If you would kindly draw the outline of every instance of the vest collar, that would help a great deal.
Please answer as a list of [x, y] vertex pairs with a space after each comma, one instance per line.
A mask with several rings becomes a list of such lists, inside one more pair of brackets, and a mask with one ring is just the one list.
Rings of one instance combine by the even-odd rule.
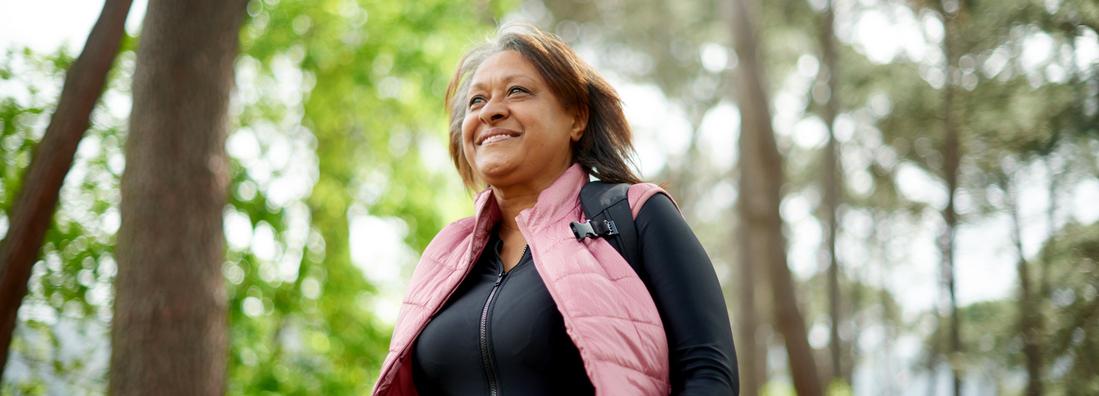
[[[534, 206], [520, 212], [516, 219], [518, 222], [530, 224], [535, 223], [555, 222], [566, 216], [574, 214], [579, 205], [579, 195], [581, 188], [590, 180], [587, 172], [578, 164], [573, 164], [568, 168], [548, 187], [540, 193]], [[490, 228], [494, 225], [501, 215], [491, 188], [487, 188], [478, 194], [475, 200], [475, 213], [476, 223], [482, 228]]]

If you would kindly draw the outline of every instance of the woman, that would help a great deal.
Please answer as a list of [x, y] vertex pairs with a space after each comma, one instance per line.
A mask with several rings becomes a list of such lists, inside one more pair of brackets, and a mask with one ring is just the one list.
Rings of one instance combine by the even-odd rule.
[[[625, 162], [632, 149], [631, 134], [615, 90], [559, 39], [531, 27], [504, 27], [493, 41], [468, 53], [447, 89], [452, 159], [468, 188], [488, 188], [476, 195], [474, 216], [447, 225], [426, 248], [413, 276], [374, 395], [725, 395], [737, 393], [738, 379], [730, 326], [722, 294], [710, 260], [668, 196], [654, 184], [642, 183]], [[605, 239], [576, 239], [569, 226], [583, 216], [577, 196], [591, 174], [606, 182], [631, 183], [629, 194], [640, 245], [640, 272], [647, 275], [643, 281]]]

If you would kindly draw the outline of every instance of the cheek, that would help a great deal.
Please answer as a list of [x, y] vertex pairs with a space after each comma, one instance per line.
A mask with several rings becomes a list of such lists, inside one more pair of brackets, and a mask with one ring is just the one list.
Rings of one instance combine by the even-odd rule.
[[471, 159], [475, 151], [473, 145], [473, 135], [477, 124], [474, 117], [468, 116], [463, 120], [461, 127], [462, 128], [460, 144], [461, 142], [461, 148], [464, 152], [467, 159]]
[[472, 145], [473, 135], [474, 131], [476, 127], [475, 117], [469, 116], [467, 115], [463, 120], [461, 126], [461, 142], [463, 147], [468, 145]]

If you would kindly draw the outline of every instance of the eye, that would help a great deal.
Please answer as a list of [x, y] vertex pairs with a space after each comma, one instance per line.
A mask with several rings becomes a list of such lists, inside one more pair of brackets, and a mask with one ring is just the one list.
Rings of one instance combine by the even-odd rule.
[[509, 90], [507, 91], [508, 95], [511, 95], [517, 93], [529, 93], [529, 92], [526, 88], [519, 86], [513, 86], [507, 89]]
[[485, 99], [484, 97], [480, 95], [476, 95], [469, 100], [468, 105], [471, 108], [484, 103]]

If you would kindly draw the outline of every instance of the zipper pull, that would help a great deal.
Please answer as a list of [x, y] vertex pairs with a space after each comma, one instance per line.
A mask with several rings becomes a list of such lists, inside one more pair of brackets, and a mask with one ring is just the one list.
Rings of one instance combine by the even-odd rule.
[[495, 282], [495, 286], [499, 286], [502, 281], [503, 275], [504, 277], [504, 272], [502, 271], [500, 272], [499, 272]]

